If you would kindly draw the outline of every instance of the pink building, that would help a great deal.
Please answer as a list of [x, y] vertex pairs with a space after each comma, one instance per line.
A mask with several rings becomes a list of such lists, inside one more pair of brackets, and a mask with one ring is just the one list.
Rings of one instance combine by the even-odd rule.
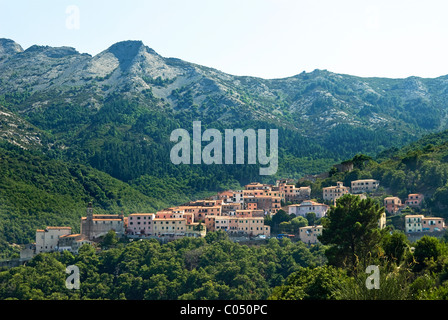
[[154, 233], [153, 228], [153, 222], [155, 218], [155, 213], [133, 213], [128, 215], [128, 220], [127, 231], [132, 234], [139, 235], [151, 235]]
[[423, 194], [409, 194], [408, 197], [405, 202], [405, 205], [412, 207], [420, 207], [424, 198]]
[[422, 220], [422, 231], [432, 232], [437, 231], [441, 231], [445, 229], [445, 222], [443, 218], [437, 217], [424, 217]]
[[401, 209], [403, 205], [400, 198], [396, 197], [386, 197], [384, 200], [385, 211], [390, 214], [394, 214], [400, 210]]

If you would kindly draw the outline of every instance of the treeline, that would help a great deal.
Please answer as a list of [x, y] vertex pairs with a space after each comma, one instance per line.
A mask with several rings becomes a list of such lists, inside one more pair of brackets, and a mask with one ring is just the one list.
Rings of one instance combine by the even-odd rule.
[[[84, 245], [76, 256], [68, 252], [39, 254], [25, 265], [0, 271], [0, 299], [40, 300], [47, 299], [127, 299], [140, 300], [215, 299], [237, 300], [256, 299], [268, 299], [275, 286], [281, 285], [290, 274], [303, 268], [320, 266], [324, 264], [323, 246], [317, 245], [310, 248], [300, 242], [294, 243], [287, 239], [283, 240], [271, 239], [265, 244], [253, 246], [243, 245], [228, 240], [226, 232], [211, 232], [204, 238], [185, 238], [162, 244], [156, 240], [144, 240], [127, 243], [115, 243], [109, 248], [98, 253], [91, 245]], [[65, 280], [68, 276], [64, 270], [69, 265], [76, 265], [80, 270], [80, 290], [70, 290], [65, 287]]]

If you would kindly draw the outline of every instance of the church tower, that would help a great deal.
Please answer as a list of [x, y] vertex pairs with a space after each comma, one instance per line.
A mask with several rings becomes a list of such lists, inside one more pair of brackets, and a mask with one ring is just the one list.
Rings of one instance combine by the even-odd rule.
[[93, 207], [92, 202], [89, 202], [86, 211], [86, 217], [81, 219], [81, 234], [85, 236], [89, 239], [91, 239], [91, 237], [93, 230]]
[[91, 201], [90, 203], [89, 201], [88, 206], [86, 210], [86, 216], [88, 220], [92, 220], [93, 218], [93, 206]]

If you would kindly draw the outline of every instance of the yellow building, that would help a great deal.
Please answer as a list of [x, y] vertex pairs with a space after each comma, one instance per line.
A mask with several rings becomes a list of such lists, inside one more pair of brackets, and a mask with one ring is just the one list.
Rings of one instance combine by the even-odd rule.
[[343, 182], [337, 182], [337, 186], [324, 187], [323, 190], [323, 199], [326, 200], [330, 201], [339, 199], [341, 197], [346, 194], [350, 193], [349, 187], [343, 186]]
[[270, 234], [270, 227], [264, 224], [264, 217], [249, 217], [227, 216], [207, 216], [205, 223], [207, 230], [211, 232], [213, 231], [222, 230], [227, 232], [230, 234], [244, 234], [250, 236], [264, 235], [269, 236]]
[[307, 226], [299, 228], [299, 239], [303, 242], [307, 244], [314, 244], [319, 243], [318, 236], [322, 234], [323, 227], [322, 225], [319, 225], [315, 226]]
[[418, 232], [422, 232], [423, 230], [422, 223], [424, 216], [422, 215], [406, 215], [405, 218], [405, 227], [406, 233]]
[[351, 182], [351, 193], [355, 194], [367, 192], [372, 192], [377, 190], [379, 186], [379, 182], [378, 180], [370, 179], [364, 179], [360, 180], [356, 180]]
[[187, 226], [186, 219], [182, 218], [173, 218], [159, 219], [155, 218], [153, 221], [153, 235], [162, 236], [184, 236], [187, 230]]

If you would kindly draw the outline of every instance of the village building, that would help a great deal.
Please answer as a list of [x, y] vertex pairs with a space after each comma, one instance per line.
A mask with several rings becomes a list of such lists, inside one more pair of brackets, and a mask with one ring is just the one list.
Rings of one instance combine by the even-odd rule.
[[344, 195], [350, 193], [350, 188], [343, 185], [343, 182], [337, 182], [337, 186], [324, 187], [323, 190], [323, 199], [327, 201], [333, 201], [338, 199]]
[[298, 231], [299, 239], [306, 244], [314, 244], [319, 243], [318, 237], [322, 234], [323, 226], [321, 225], [318, 225], [314, 226], [307, 226], [299, 228], [299, 233]]
[[422, 232], [423, 229], [422, 225], [422, 221], [424, 217], [423, 215], [406, 215], [405, 218], [405, 232], [408, 233], [418, 232]]
[[360, 180], [356, 180], [351, 182], [351, 193], [354, 194], [365, 193], [369, 193], [377, 190], [379, 186], [379, 182], [378, 180], [370, 179], [364, 179]]
[[301, 216], [306, 217], [307, 212], [308, 213], [313, 212], [317, 215], [316, 216], [317, 219], [321, 218], [325, 216], [330, 207], [328, 205], [319, 203], [318, 202], [307, 200], [309, 201], [304, 201], [300, 204], [295, 204], [288, 206], [289, 214], [293, 214], [297, 216]]
[[98, 238], [107, 234], [110, 230], [114, 230], [118, 236], [123, 236], [125, 233], [125, 218], [123, 214], [118, 215], [108, 214], [102, 214], [98, 215], [93, 213], [93, 208], [91, 203], [89, 203], [86, 216], [81, 218], [81, 231], [80, 233], [90, 240], [94, 240]]
[[250, 196], [244, 197], [244, 208], [251, 210], [264, 210], [265, 212], [274, 214], [281, 209], [281, 198], [278, 196], [256, 195], [258, 196]]
[[284, 201], [292, 202], [296, 202], [305, 200], [310, 199], [311, 193], [311, 188], [309, 187], [296, 187], [295, 184], [288, 184], [286, 179], [282, 181], [277, 181], [277, 186], [280, 192], [281, 191], [284, 195]]
[[207, 216], [206, 219], [205, 224], [208, 232], [214, 232], [212, 231], [222, 230], [227, 232], [231, 235], [243, 235], [252, 236], [263, 235], [270, 236], [270, 227], [264, 224], [264, 218], [260, 217], [242, 217], [220, 216]]
[[135, 235], [150, 235], [154, 233], [153, 227], [154, 225], [155, 213], [133, 213], [128, 215], [127, 233]]
[[409, 194], [407, 199], [405, 201], [405, 206], [414, 207], [420, 208], [424, 199], [424, 195], [422, 194], [415, 193], [413, 194]]
[[40, 229], [36, 230], [36, 238], [35, 253], [38, 254], [42, 252], [48, 252], [57, 251], [59, 247], [59, 238], [62, 236], [71, 234], [71, 227], [53, 227], [49, 226], [44, 229]]
[[85, 244], [92, 244], [92, 241], [88, 240], [87, 237], [81, 234], [66, 234], [68, 235], [63, 235], [59, 237], [58, 250], [61, 251], [69, 251], [73, 253], [78, 253], [79, 249]]
[[424, 217], [422, 220], [422, 231], [425, 232], [433, 232], [442, 231], [446, 228], [444, 219], [440, 217]]
[[384, 204], [385, 210], [387, 213], [392, 215], [397, 213], [403, 206], [401, 199], [397, 197], [388, 197], [384, 198]]
[[164, 236], [177, 237], [184, 236], [187, 230], [187, 226], [186, 219], [182, 218], [169, 218], [163, 219], [153, 218], [153, 235], [158, 236]]

